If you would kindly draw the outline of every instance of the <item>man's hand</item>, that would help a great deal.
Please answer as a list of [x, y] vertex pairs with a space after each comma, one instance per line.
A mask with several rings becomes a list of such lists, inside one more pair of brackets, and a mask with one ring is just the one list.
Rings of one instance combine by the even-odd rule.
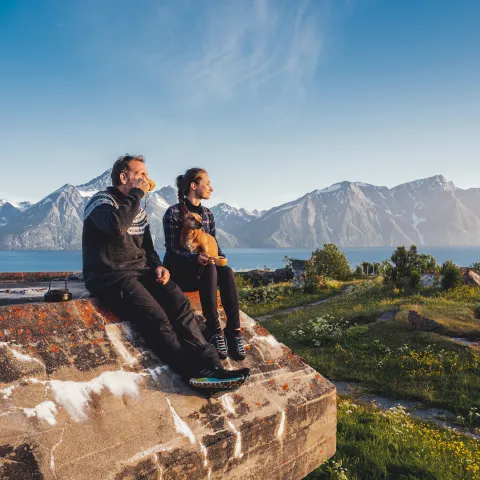
[[157, 282], [163, 285], [164, 285], [169, 281], [170, 277], [170, 273], [165, 267], [161, 266], [160, 266], [155, 269], [156, 281]]
[[145, 177], [138, 177], [140, 178], [136, 179], [134, 183], [132, 188], [140, 188], [145, 193], [147, 193], [150, 189], [150, 185], [148, 181]]
[[214, 263], [214, 259], [205, 254], [201, 253], [203, 254], [199, 254], [197, 260], [200, 265], [204, 266], [210, 263]]

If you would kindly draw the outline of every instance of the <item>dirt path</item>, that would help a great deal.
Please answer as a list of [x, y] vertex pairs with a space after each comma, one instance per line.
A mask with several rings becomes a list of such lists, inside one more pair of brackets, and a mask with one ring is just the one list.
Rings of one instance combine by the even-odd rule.
[[291, 308], [277, 311], [263, 316], [256, 317], [255, 320], [258, 322], [262, 322], [276, 316], [285, 315], [296, 312], [300, 310], [303, 310], [310, 307], [314, 307], [326, 302], [330, 301], [335, 298], [339, 295], [342, 295], [340, 294], [318, 301], [311, 303], [306, 304]]
[[394, 400], [386, 397], [380, 396], [363, 391], [359, 385], [352, 382], [338, 381], [333, 382], [337, 389], [337, 394], [346, 395], [350, 395], [352, 399], [360, 403], [367, 404], [373, 403], [377, 407], [383, 409], [387, 409], [398, 406], [404, 407], [411, 416], [420, 420], [436, 424], [441, 427], [453, 430], [480, 441], [480, 434], [474, 432], [467, 428], [455, 423], [456, 418], [456, 414], [448, 410], [440, 408], [431, 408], [426, 406], [421, 402], [412, 400], [398, 399]]

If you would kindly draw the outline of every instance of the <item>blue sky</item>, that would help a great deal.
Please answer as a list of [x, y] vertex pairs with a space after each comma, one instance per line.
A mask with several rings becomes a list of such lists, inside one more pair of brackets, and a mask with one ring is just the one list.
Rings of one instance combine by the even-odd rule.
[[151, 177], [161, 186], [173, 183], [175, 176], [190, 166], [200, 165], [208, 169], [215, 189], [210, 205], [221, 201], [248, 208], [267, 208], [296, 198], [307, 192], [345, 179], [388, 186], [441, 173], [460, 187], [480, 186], [480, 5], [477, 0], [448, 1], [440, 0], [258, 0], [135, 0], [19, 1], [3, 0], [0, 4], [0, 144], [2, 148], [2, 177], [0, 181], [0, 198], [38, 200], [65, 183], [82, 184], [106, 170], [121, 153], [144, 153]]

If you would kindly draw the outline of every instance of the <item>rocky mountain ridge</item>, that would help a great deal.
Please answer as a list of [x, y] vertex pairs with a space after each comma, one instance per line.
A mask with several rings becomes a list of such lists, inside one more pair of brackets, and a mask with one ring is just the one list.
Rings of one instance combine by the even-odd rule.
[[[409, 182], [390, 188], [359, 182], [342, 182], [310, 192], [295, 200], [264, 211], [250, 211], [223, 203], [210, 207], [215, 216], [219, 241], [222, 247], [317, 248], [326, 243], [334, 243], [340, 246], [386, 246], [406, 244], [429, 245], [480, 245], [480, 188], [460, 189], [440, 175]], [[0, 200], [0, 249], [79, 249], [81, 245], [82, 220], [84, 207], [93, 194], [111, 185], [109, 169], [101, 175], [82, 185], [64, 185], [29, 208]], [[164, 243], [162, 221], [166, 209], [177, 201], [176, 190], [169, 185], [148, 194], [145, 204], [157, 248], [163, 248]]]

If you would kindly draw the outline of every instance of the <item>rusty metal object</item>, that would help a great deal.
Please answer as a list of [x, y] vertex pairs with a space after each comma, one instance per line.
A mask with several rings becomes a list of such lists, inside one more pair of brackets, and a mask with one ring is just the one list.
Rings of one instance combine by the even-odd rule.
[[[254, 321], [242, 312], [241, 320], [248, 351], [245, 362], [226, 361], [226, 366], [243, 365], [252, 368], [252, 376], [241, 389], [218, 399], [206, 400], [190, 389], [144, 345], [129, 323], [120, 321], [94, 299], [86, 298], [58, 304], [33, 303], [0, 307], [0, 478], [86, 479], [90, 480], [146, 478], [189, 479], [300, 479], [334, 454], [336, 429], [336, 392], [333, 386]], [[194, 311], [201, 309], [197, 292], [188, 295]]]

